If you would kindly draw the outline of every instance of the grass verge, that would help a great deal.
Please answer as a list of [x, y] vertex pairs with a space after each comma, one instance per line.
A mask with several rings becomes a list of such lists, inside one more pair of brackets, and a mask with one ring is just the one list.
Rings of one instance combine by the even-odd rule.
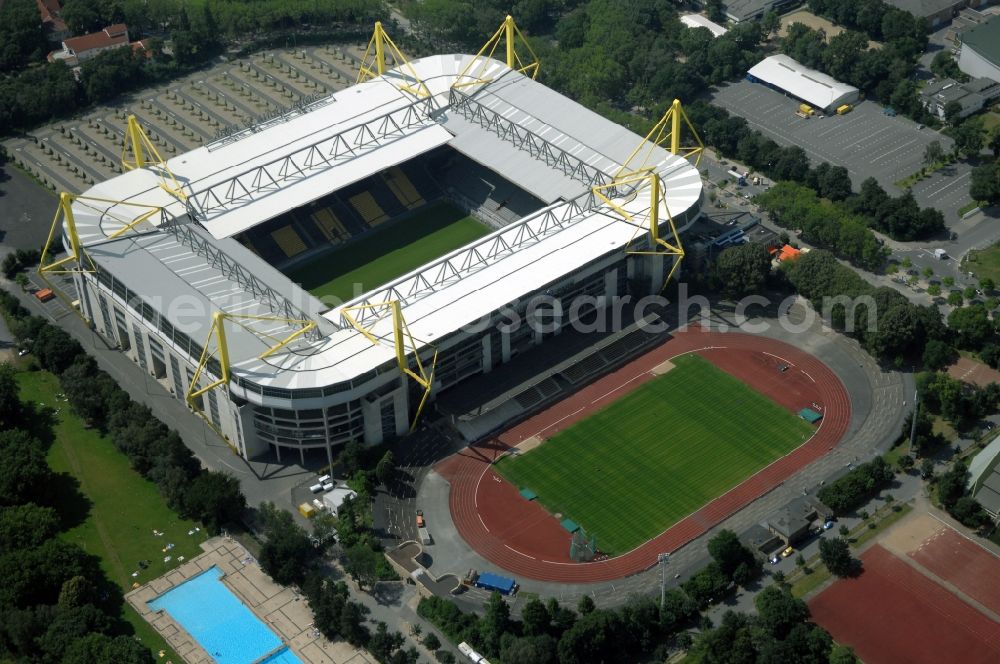
[[[98, 557], [107, 576], [127, 593], [135, 582], [144, 583], [176, 567], [180, 556], [190, 558], [201, 553], [199, 543], [208, 538], [203, 529], [188, 535], [199, 524], [181, 518], [166, 505], [156, 486], [131, 468], [126, 457], [116, 449], [111, 441], [96, 431], [85, 428], [81, 419], [72, 412], [67, 403], [55, 399], [60, 389], [57, 377], [47, 372], [22, 372], [17, 375], [22, 400], [44, 404], [58, 410], [54, 441], [48, 452], [48, 462], [55, 472], [70, 476], [79, 483], [77, 491], [68, 491], [57, 498], [59, 513], [80, 515], [77, 525], [63, 532], [62, 537]], [[155, 653], [166, 650], [166, 657], [176, 662], [182, 661], [153, 628], [126, 603], [123, 609], [123, 618], [132, 624], [143, 643]], [[139, 560], [150, 561], [145, 571], [138, 567]], [[175, 545], [169, 551], [163, 551], [169, 542]], [[153, 529], [163, 532], [164, 536], [154, 536]]]

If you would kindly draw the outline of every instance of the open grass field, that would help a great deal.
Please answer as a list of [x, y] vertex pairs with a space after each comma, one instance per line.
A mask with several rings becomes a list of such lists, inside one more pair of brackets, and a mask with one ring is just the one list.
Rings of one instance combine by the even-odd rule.
[[[207, 538], [204, 528], [192, 535], [186, 534], [200, 524], [180, 518], [168, 508], [155, 485], [143, 478], [131, 468], [127, 458], [106, 438], [96, 431], [84, 428], [83, 423], [71, 410], [67, 403], [54, 400], [60, 389], [56, 376], [45, 372], [22, 372], [17, 375], [22, 399], [44, 404], [60, 410], [55, 428], [55, 440], [48, 452], [48, 461], [53, 470], [70, 476], [79, 482], [78, 492], [65, 492], [65, 504], [58, 507], [61, 513], [80, 515], [79, 524], [61, 534], [65, 538], [98, 557], [107, 576], [125, 591], [130, 590], [133, 582], [146, 582], [177, 566], [179, 556], [190, 558], [202, 552], [198, 544]], [[131, 623], [142, 640], [155, 653], [164, 648], [175, 663], [180, 661], [148, 623], [125, 604], [123, 617]], [[148, 568], [140, 571], [138, 560], [150, 560]], [[170, 551], [162, 552], [169, 542], [175, 545]], [[153, 536], [154, 529], [164, 532], [163, 536]], [[162, 561], [169, 554], [172, 561]], [[139, 571], [137, 578], [130, 575]]]
[[374, 232], [366, 235], [333, 252], [325, 254], [288, 271], [287, 276], [317, 297], [331, 297], [345, 301], [386, 283], [430, 261], [488, 234], [490, 229], [446, 201], [430, 205], [411, 216], [385, 223]]
[[968, 253], [962, 265], [963, 269], [973, 272], [978, 280], [989, 278], [1000, 285], [1000, 245], [996, 245], [983, 250], [973, 250]]
[[533, 489], [549, 511], [572, 519], [596, 537], [599, 549], [613, 555], [627, 552], [661, 532], [807, 440], [815, 428], [696, 354], [675, 357], [673, 369], [553, 437], [523, 456], [507, 457], [498, 462], [498, 469], [515, 487]]

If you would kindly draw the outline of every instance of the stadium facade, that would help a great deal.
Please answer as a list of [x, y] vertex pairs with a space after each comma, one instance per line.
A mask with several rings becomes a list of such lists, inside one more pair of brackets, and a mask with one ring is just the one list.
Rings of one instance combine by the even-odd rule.
[[[132, 169], [73, 198], [62, 225], [63, 245], [81, 266], [72, 272], [82, 316], [180, 399], [188, 398], [238, 454], [248, 459], [268, 451], [326, 450], [352, 440], [373, 444], [406, 433], [426, 394], [447, 390], [551, 338], [581, 310], [563, 316], [549, 329], [510, 323], [532, 317], [533, 297], [567, 304], [582, 294], [596, 302], [625, 292], [630, 281], [658, 288], [676, 257], [649, 255], [655, 244], [643, 225], [651, 218], [651, 180], [639, 178], [621, 185], [615, 180], [633, 161], [643, 139], [496, 60], [449, 54], [423, 58], [336, 93], [320, 101], [169, 160], [164, 168], [153, 165]], [[310, 234], [349, 247], [350, 238], [338, 236], [346, 213], [323, 213], [314, 206], [332, 194], [387, 175], [396, 181], [393, 192], [446, 197], [492, 228], [488, 235], [345, 303], [325, 304], [284, 275], [246, 238], [263, 225], [292, 213], [313, 221]], [[702, 185], [698, 170], [683, 157], [646, 142], [640, 159], [664, 191], [657, 213], [666, 232], [668, 215], [680, 230], [699, 215]], [[271, 231], [286, 255], [313, 248], [304, 231]], [[350, 199], [361, 228], [375, 225], [372, 201], [364, 192]], [[501, 185], [539, 206], [526, 212], [495, 198]], [[439, 161], [426, 161], [444, 150], [462, 162], [443, 173]]]

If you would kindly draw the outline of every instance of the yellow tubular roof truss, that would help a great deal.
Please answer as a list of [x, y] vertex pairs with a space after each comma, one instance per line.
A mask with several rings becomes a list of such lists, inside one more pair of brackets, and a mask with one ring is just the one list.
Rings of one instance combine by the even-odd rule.
[[417, 74], [407, 59], [385, 31], [381, 22], [376, 22], [373, 33], [359, 67], [359, 72], [356, 83], [360, 83], [384, 75], [388, 69], [387, 64], [387, 50], [395, 64], [396, 69], [409, 77], [409, 81], [398, 84], [399, 88], [418, 97], [425, 97], [430, 96], [429, 90]]
[[[704, 146], [698, 134], [683, 108], [680, 100], [675, 99], [664, 115], [655, 125], [624, 162], [615, 177], [617, 178], [627, 173], [636, 172], [648, 166], [654, 147], [661, 147], [669, 143], [669, 151], [673, 154], [688, 158], [695, 155], [695, 167], [699, 165]], [[681, 145], [682, 123], [686, 125], [694, 140], [695, 145], [686, 147]], [[633, 165], [634, 160], [637, 164]]]
[[[490, 82], [493, 78], [485, 76], [487, 69], [501, 42], [505, 43], [504, 61], [508, 67], [534, 79], [538, 76], [540, 61], [523, 34], [517, 26], [512, 16], [508, 15], [498, 29], [456, 78], [452, 88], [461, 88]], [[529, 57], [523, 60], [517, 49], [518, 45], [522, 46]]]
[[160, 187], [181, 201], [187, 201], [187, 196], [182, 187], [168, 167], [165, 160], [160, 156], [154, 145], [142, 128], [135, 115], [129, 115], [121, 161], [124, 170], [132, 170], [151, 166], [158, 170], [161, 178]]
[[[621, 175], [609, 184], [593, 186], [592, 190], [594, 194], [627, 222], [635, 227], [635, 231], [626, 246], [631, 245], [642, 230], [648, 231], [650, 250], [625, 250], [628, 254], [639, 255], [674, 256], [673, 264], [663, 283], [661, 290], [665, 289], [678, 269], [685, 254], [677, 229], [668, 207], [664, 204], [663, 187], [659, 175], [649, 167], [638, 171]], [[629, 195], [629, 200], [634, 200], [640, 192], [642, 183], [646, 183], [650, 194], [649, 210], [644, 221], [635, 214], [629, 212], [607, 194], [621, 187], [634, 188], [633, 193]], [[670, 232], [670, 239], [664, 239], [660, 234], [660, 217], [661, 203], [665, 212]]]
[[[316, 327], [316, 323], [310, 320], [294, 319], [279, 316], [230, 314], [225, 312], [214, 312], [212, 324], [196, 369], [191, 379], [185, 399], [188, 405], [198, 415], [229, 444], [228, 440], [205, 413], [198, 403], [199, 397], [218, 387], [228, 385], [231, 377], [231, 368], [226, 331], [226, 322], [239, 326], [256, 336], [267, 348], [257, 357], [262, 360], [273, 354]], [[247, 323], [260, 321], [275, 322], [302, 327], [283, 337], [277, 337], [252, 328]], [[217, 356], [220, 377], [199, 388], [199, 384], [203, 376], [207, 375], [207, 368], [211, 360]], [[239, 452], [230, 443], [230, 447], [235, 453]]]
[[[373, 333], [371, 326], [391, 315], [392, 321], [392, 341], [395, 351], [397, 363], [401, 373], [408, 376], [423, 388], [423, 395], [414, 415], [411, 425], [411, 431], [416, 427], [433, 387], [434, 374], [439, 351], [431, 345], [434, 351], [430, 363], [425, 367], [417, 351], [416, 341], [412, 335], [402, 314], [400, 302], [396, 299], [379, 304], [370, 304], [347, 307], [341, 310], [341, 315], [351, 326], [362, 334], [373, 344], [380, 345], [385, 341]], [[367, 327], [353, 315], [360, 311], [375, 311], [376, 317]], [[408, 352], [412, 352], [417, 371], [411, 370], [407, 357]]]

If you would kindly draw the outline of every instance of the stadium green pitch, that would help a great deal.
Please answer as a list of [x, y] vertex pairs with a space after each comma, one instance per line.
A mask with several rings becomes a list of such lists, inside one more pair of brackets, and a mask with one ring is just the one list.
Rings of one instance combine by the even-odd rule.
[[385, 223], [376, 230], [330, 253], [324, 254], [287, 272], [287, 276], [317, 297], [333, 297], [346, 301], [362, 293], [369, 291], [491, 232], [489, 228], [449, 203], [439, 202], [430, 205], [412, 215]]
[[548, 439], [541, 446], [521, 456], [502, 458], [497, 469], [516, 486], [537, 492], [539, 501], [550, 511], [572, 519], [590, 535], [596, 535], [598, 548], [611, 555], [622, 554], [642, 544], [806, 441], [814, 431], [813, 427], [744, 383], [693, 353], [673, 359], [675, 367], [601, 410]]

